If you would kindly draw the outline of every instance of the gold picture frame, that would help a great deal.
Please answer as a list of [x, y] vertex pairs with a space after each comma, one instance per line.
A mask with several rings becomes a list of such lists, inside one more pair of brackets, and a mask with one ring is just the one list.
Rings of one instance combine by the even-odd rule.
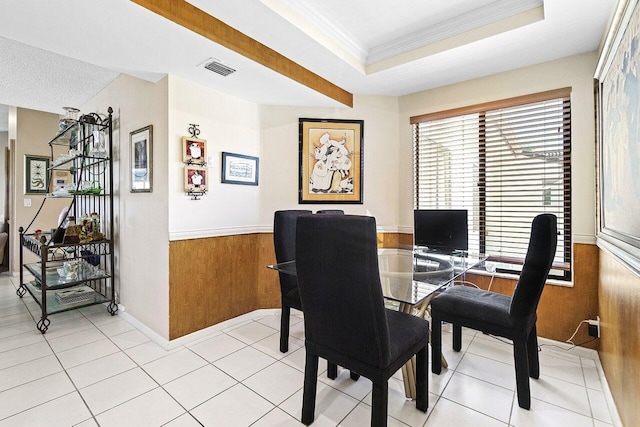
[[364, 169], [363, 132], [364, 120], [317, 119], [299, 118], [299, 203], [304, 204], [363, 204], [363, 173]]
[[184, 171], [185, 192], [190, 193], [206, 193], [207, 189], [208, 181], [208, 172], [207, 168], [195, 165], [185, 165]]
[[182, 155], [184, 163], [193, 164], [197, 164], [202, 165], [206, 164], [206, 160], [208, 155], [206, 144], [206, 140], [193, 137], [182, 137]]

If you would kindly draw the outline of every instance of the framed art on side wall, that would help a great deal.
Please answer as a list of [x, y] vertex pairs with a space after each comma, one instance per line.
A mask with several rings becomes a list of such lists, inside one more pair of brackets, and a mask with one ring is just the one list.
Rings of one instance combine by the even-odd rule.
[[364, 169], [363, 160], [363, 120], [340, 120], [299, 118], [299, 204], [322, 203], [363, 204], [363, 173]]
[[599, 139], [598, 164], [599, 186], [598, 192], [599, 220], [598, 246], [602, 247], [610, 252], [640, 276], [640, 220], [638, 216], [640, 209], [640, 0], [625, 0], [620, 3], [621, 10], [620, 19], [614, 24], [608, 36], [596, 70], [598, 101], [598, 121]]
[[221, 183], [248, 185], [258, 185], [259, 171], [259, 159], [256, 157], [245, 155], [223, 152], [222, 155], [222, 172]]
[[153, 127], [150, 125], [130, 133], [130, 148], [131, 170], [131, 181], [130, 192], [152, 192], [152, 160], [153, 150], [152, 137]]
[[25, 172], [24, 187], [24, 194], [46, 194], [49, 190], [49, 170], [50, 158], [45, 156], [31, 155], [25, 155], [24, 174]]

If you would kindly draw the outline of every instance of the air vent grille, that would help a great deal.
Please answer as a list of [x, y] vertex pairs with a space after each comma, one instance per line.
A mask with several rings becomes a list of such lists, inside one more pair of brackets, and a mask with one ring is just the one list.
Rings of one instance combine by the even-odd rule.
[[236, 70], [222, 63], [218, 60], [214, 59], [211, 59], [205, 62], [204, 67], [205, 68], [213, 72], [223, 76], [227, 76], [237, 71]]

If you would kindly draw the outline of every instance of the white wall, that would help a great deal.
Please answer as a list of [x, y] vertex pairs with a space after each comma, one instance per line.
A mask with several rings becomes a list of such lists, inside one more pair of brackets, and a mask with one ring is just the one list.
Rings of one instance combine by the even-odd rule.
[[[282, 209], [309, 209], [315, 211], [321, 209], [343, 209], [347, 214], [370, 215], [375, 216], [379, 231], [397, 231], [399, 198], [399, 192], [412, 193], [412, 187], [402, 188], [399, 184], [398, 176], [399, 154], [398, 103], [396, 97], [374, 96], [363, 96], [355, 95], [353, 109], [269, 106], [261, 107], [260, 127], [262, 132], [261, 161], [260, 222], [270, 227], [273, 222], [273, 212]], [[363, 134], [364, 138], [364, 155], [363, 204], [298, 204], [299, 170], [299, 118], [347, 119], [364, 120]]]
[[[115, 209], [116, 279], [120, 302], [129, 314], [167, 340], [169, 335], [169, 302], [168, 197], [167, 155], [173, 145], [168, 143], [167, 135], [168, 111], [168, 79], [165, 78], [154, 84], [122, 74], [80, 109], [85, 113], [94, 111], [105, 115], [109, 106], [113, 107], [115, 122], [113, 149]], [[153, 124], [153, 193], [130, 193], [130, 132]]]
[[6, 150], [8, 147], [8, 131], [2, 131], [0, 134], [0, 169], [1, 167], [0, 176], [0, 227], [6, 222], [4, 207], [7, 200], [6, 187], [6, 183], [7, 177], [5, 172], [6, 158]]
[[[460, 83], [401, 97], [399, 101], [400, 117], [400, 163], [398, 168], [401, 188], [411, 188], [413, 184], [412, 129], [408, 119], [412, 116], [497, 100], [566, 87], [572, 87], [572, 230], [574, 243], [595, 243], [595, 130], [593, 76], [597, 58], [596, 53], [587, 53]], [[413, 207], [412, 192], [401, 192], [399, 224], [409, 226], [412, 222], [412, 211]]]
[[[210, 89], [175, 76], [169, 76], [168, 177], [169, 203], [169, 225], [170, 239], [175, 240], [231, 234], [253, 233], [260, 230], [260, 194], [268, 189], [261, 181], [268, 166], [260, 163], [259, 186], [221, 184], [221, 152], [227, 152], [260, 157], [260, 137], [259, 108], [256, 104]], [[188, 129], [190, 124], [198, 124], [200, 133], [197, 137], [207, 141], [205, 157], [209, 158], [207, 182], [208, 193], [199, 200], [193, 200], [184, 192], [184, 166], [182, 154], [182, 136], [190, 136]]]

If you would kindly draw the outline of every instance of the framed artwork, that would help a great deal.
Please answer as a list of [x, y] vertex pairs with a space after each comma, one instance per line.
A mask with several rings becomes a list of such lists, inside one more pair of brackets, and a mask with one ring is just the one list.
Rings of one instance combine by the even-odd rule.
[[183, 161], [184, 163], [205, 165], [208, 154], [206, 150], [206, 140], [200, 139], [193, 137], [182, 137], [182, 147]]
[[363, 204], [363, 189], [363, 120], [340, 120], [300, 118], [299, 123], [299, 203], [304, 204], [322, 203]]
[[205, 193], [207, 190], [207, 176], [208, 170], [204, 167], [193, 165], [185, 165], [185, 192], [192, 193]]
[[153, 152], [153, 126], [150, 125], [130, 133], [130, 153], [131, 165], [130, 188], [130, 192], [152, 192], [152, 180], [153, 164], [152, 160]]
[[598, 128], [599, 136], [598, 169], [599, 187], [598, 191], [599, 221], [598, 246], [605, 248], [634, 271], [640, 275], [640, 189], [640, 5], [638, 0], [627, 0], [620, 3], [620, 19], [613, 24], [596, 70], [596, 77], [598, 81]]
[[25, 173], [24, 186], [24, 194], [46, 194], [49, 190], [49, 170], [50, 158], [46, 156], [30, 155], [24, 155], [25, 160], [24, 169]]
[[259, 159], [256, 157], [245, 155], [223, 152], [222, 155], [222, 172], [221, 183], [248, 185], [258, 185], [259, 169]]

